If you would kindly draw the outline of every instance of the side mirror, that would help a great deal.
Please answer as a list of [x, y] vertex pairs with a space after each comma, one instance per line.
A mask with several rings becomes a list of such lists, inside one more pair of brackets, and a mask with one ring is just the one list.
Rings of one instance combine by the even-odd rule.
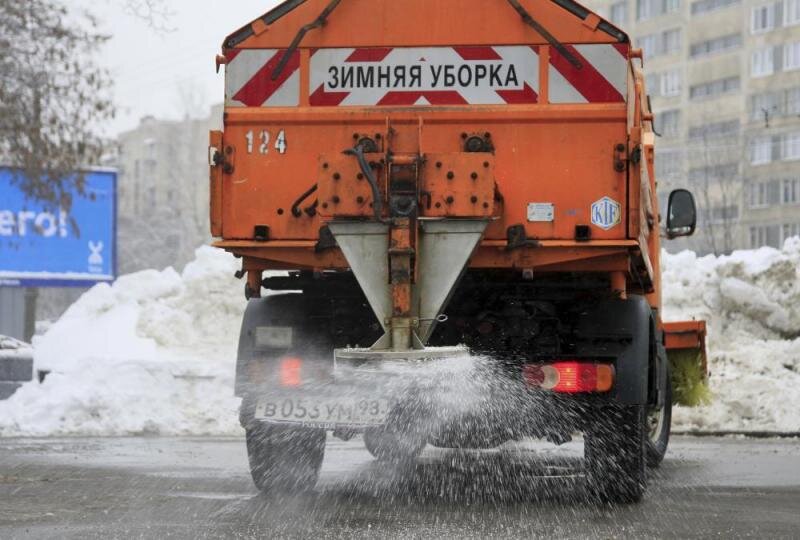
[[679, 189], [674, 191], [670, 194], [668, 203], [666, 232], [669, 239], [680, 237], [685, 237], [693, 235], [696, 229], [697, 215], [696, 205], [692, 193], [684, 189]]

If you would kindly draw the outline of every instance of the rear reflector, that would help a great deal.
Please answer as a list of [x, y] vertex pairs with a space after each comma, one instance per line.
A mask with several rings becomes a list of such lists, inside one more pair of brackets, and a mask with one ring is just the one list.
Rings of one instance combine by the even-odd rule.
[[301, 374], [302, 360], [294, 357], [288, 357], [281, 360], [279, 371], [279, 377], [280, 385], [284, 387], [296, 387], [301, 386], [302, 382]]
[[549, 390], [559, 393], [601, 393], [608, 392], [613, 387], [614, 377], [613, 366], [609, 364], [572, 361], [560, 361], [550, 364], [529, 364], [524, 367], [523, 376], [527, 386]]

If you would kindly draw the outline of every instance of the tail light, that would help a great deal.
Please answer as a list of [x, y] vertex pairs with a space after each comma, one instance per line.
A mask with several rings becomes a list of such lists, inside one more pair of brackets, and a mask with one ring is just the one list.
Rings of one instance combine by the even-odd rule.
[[302, 382], [301, 372], [302, 368], [302, 361], [300, 358], [292, 357], [288, 357], [281, 360], [279, 368], [279, 381], [281, 386], [286, 387], [296, 387], [301, 386]]
[[524, 367], [523, 378], [528, 386], [548, 390], [559, 393], [604, 393], [610, 391], [614, 382], [614, 369], [611, 364], [601, 363], [595, 363], [567, 360], [546, 364], [529, 364]]

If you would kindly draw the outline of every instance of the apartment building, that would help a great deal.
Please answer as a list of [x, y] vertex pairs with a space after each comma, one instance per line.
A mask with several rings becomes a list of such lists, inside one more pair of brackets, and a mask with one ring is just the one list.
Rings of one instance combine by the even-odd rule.
[[800, 0], [773, 0], [769, 2], [746, 0], [586, 0], [585, 4], [624, 29], [644, 52], [647, 90], [656, 116], [655, 129], [659, 135], [656, 166], [662, 200], [673, 187], [688, 187], [695, 193], [700, 209], [700, 228], [697, 237], [677, 244], [704, 252], [726, 253], [734, 249], [781, 245], [786, 238], [800, 234]]
[[121, 273], [147, 268], [180, 267], [193, 258], [195, 248], [210, 239], [208, 222], [208, 131], [220, 128], [222, 121], [222, 105], [212, 108], [209, 117], [203, 119], [161, 120], [146, 116], [135, 129], [121, 134], [118, 138], [116, 165], [119, 171], [119, 264]]

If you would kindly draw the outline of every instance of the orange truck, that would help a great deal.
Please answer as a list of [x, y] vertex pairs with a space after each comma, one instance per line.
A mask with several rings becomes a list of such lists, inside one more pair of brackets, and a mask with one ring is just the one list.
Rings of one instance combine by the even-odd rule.
[[[604, 501], [639, 501], [646, 487], [647, 467], [661, 462], [669, 440], [672, 392], [668, 346], [704, 358], [704, 323], [692, 322], [670, 326], [661, 321], [660, 241], [694, 233], [697, 214], [692, 194], [682, 189], [671, 193], [663, 222], [656, 196], [653, 119], [645, 92], [641, 51], [632, 49], [626, 33], [571, 0], [289, 0], [228, 36], [216, 63], [225, 69], [224, 131], [210, 133], [210, 216], [215, 245], [241, 258], [248, 304], [241, 333], [236, 379], [253, 480], [264, 491], [310, 489], [317, 479], [328, 431], [345, 440], [362, 433], [367, 449], [379, 460], [413, 460], [426, 446], [488, 448], [530, 436], [562, 443], [583, 432], [587, 486]], [[446, 394], [459, 395], [457, 372], [477, 357], [490, 366], [469, 382], [485, 378], [489, 392], [480, 405], [448, 414]]]

